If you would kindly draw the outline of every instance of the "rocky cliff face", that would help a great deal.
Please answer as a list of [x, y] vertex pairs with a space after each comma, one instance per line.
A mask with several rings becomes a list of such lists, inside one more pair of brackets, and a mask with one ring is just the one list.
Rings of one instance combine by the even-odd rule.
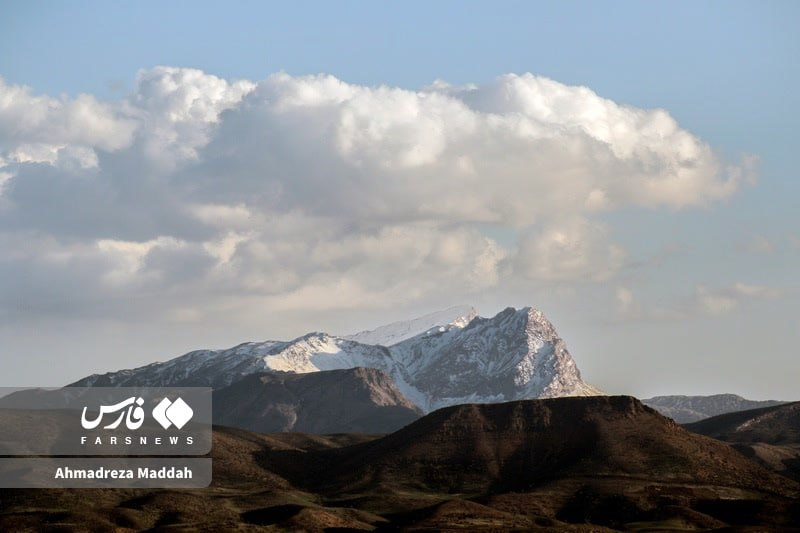
[[463, 403], [489, 403], [521, 399], [600, 394], [598, 390], [585, 383], [563, 340], [557, 334], [553, 326], [540, 311], [529, 308], [518, 310], [509, 307], [491, 319], [477, 317], [465, 327], [432, 332], [413, 338], [391, 347], [393, 357], [400, 367], [396, 379], [401, 389], [427, 411], [445, 406]]

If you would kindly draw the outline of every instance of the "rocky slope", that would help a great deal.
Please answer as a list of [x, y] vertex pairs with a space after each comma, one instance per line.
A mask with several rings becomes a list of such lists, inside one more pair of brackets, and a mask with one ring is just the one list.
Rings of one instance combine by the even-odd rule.
[[391, 433], [421, 417], [422, 412], [399, 392], [390, 377], [376, 369], [357, 368], [304, 374], [278, 373], [252, 374], [227, 387], [214, 391], [214, 423], [265, 433], [290, 431], [322, 434], [337, 433]]
[[781, 474], [800, 481], [800, 401], [781, 405], [725, 414], [699, 421], [685, 426], [690, 431], [715, 438], [729, 443], [742, 454]]
[[497, 404], [469, 404], [443, 408], [394, 433], [364, 447], [353, 462], [348, 458], [338, 457], [339, 490], [355, 490], [387, 484], [413, 486], [448, 492], [496, 491], [501, 492], [529, 490], [551, 480], [586, 477], [603, 478], [657, 479], [663, 482], [742, 487], [771, 491], [798, 490], [798, 485], [771, 473], [746, 459], [725, 444], [690, 432], [631, 397], [623, 396], [585, 398], [578, 397], [520, 401]]
[[772, 444], [795, 443], [800, 444], [800, 401], [781, 405], [743, 411], [721, 415], [695, 423], [687, 424], [686, 428], [694, 432], [730, 442], [766, 442]]

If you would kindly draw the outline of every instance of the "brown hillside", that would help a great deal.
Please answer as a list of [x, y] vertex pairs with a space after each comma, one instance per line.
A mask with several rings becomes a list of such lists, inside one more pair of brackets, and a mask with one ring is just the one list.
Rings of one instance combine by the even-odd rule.
[[358, 446], [339, 449], [330, 453], [330, 462], [320, 462], [327, 474], [319, 480], [331, 490], [355, 490], [384, 485], [448, 492], [501, 492], [530, 490], [552, 480], [590, 476], [639, 479], [655, 479], [666, 482], [745, 487], [782, 493], [797, 489], [795, 485], [747, 460], [723, 443], [691, 433], [631, 397], [579, 397], [509, 402], [501, 404], [465, 405], [441, 409], [384, 438]]
[[760, 467], [721, 442], [690, 433], [628, 396], [521, 401], [494, 405], [464, 405], [439, 410], [393, 434], [378, 438], [367, 435], [258, 434], [224, 427], [214, 427], [214, 482], [205, 490], [0, 490], [0, 531], [166, 531], [203, 530], [238, 531], [429, 530], [508, 531], [704, 530], [729, 526], [787, 531], [800, 524], [800, 485]]

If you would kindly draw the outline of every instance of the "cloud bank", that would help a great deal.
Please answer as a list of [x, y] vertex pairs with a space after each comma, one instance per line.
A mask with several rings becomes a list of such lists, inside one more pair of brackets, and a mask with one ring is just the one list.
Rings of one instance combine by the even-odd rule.
[[328, 75], [296, 76], [280, 73], [258, 82], [225, 80], [195, 69], [159, 67], [139, 73], [135, 92], [119, 101], [103, 102], [88, 94], [72, 98], [37, 95], [30, 88], [0, 82], [0, 247], [0, 316], [7, 318], [50, 313], [121, 316], [135, 311], [182, 321], [202, 320], [207, 312], [249, 312], [256, 306], [272, 310], [369, 308], [414, 301], [430, 294], [461, 295], [507, 283], [563, 283], [605, 281], [615, 277], [627, 255], [601, 218], [603, 213], [632, 207], [677, 209], [706, 205], [728, 197], [753, 176], [752, 160], [731, 164], [721, 161], [707, 144], [679, 126], [666, 111], [639, 109], [604, 99], [585, 87], [574, 87], [529, 74], [507, 74], [483, 85], [451, 86], [441, 80], [421, 90], [349, 84]]

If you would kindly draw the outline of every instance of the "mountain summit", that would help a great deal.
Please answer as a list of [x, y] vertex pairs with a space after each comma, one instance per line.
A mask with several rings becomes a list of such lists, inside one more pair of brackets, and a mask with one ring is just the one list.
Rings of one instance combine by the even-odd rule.
[[542, 312], [531, 308], [516, 309], [507, 308], [492, 318], [476, 317], [463, 328], [451, 328], [440, 331], [429, 332], [391, 347], [393, 358], [402, 367], [396, 378], [399, 388], [427, 412], [445, 406], [467, 403], [490, 403], [524, 399], [595, 395], [602, 393], [583, 382], [580, 373], [565, 344]]
[[[381, 370], [393, 379], [398, 389], [425, 412], [454, 404], [499, 402], [523, 399], [596, 395], [602, 393], [584, 382], [564, 342], [541, 311], [527, 307], [520, 309], [508, 308], [491, 318], [478, 317], [472, 308], [455, 308], [407, 322], [398, 323], [344, 338], [315, 331], [287, 342], [274, 341], [247, 343], [225, 350], [203, 350], [192, 352], [163, 363], [155, 363], [135, 369], [90, 376], [72, 384], [76, 386], [210, 386], [218, 389], [232, 384], [251, 374], [266, 372], [306, 373], [362, 367]], [[358, 341], [371, 340], [375, 345]]]

